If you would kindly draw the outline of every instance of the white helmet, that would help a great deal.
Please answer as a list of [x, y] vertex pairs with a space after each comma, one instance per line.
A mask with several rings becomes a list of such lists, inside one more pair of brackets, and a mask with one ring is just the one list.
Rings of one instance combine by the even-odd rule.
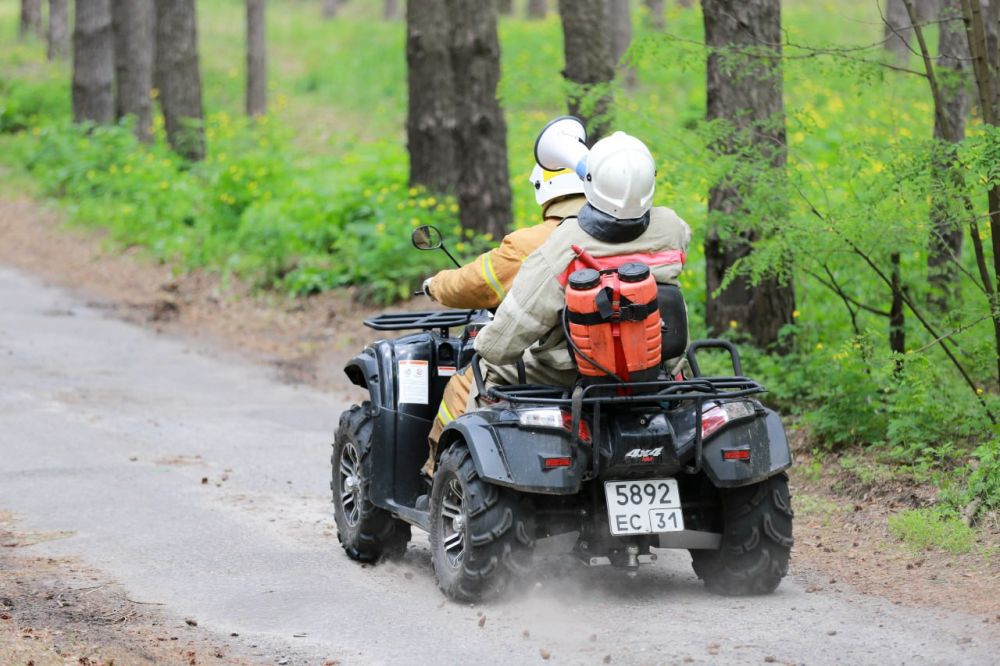
[[536, 201], [540, 206], [558, 198], [584, 193], [583, 180], [571, 169], [562, 169], [555, 171], [545, 170], [537, 163], [532, 171], [529, 179], [535, 190]]
[[587, 156], [584, 190], [587, 200], [593, 207], [618, 219], [631, 219], [641, 217], [651, 208], [655, 185], [656, 168], [653, 158], [647, 147], [639, 140], [622, 132], [616, 132], [610, 136], [598, 141]]

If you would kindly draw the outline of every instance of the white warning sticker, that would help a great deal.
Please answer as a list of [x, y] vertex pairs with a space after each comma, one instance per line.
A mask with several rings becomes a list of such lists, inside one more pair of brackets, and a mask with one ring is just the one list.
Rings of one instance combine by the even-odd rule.
[[418, 404], [425, 405], [429, 403], [429, 362], [424, 360], [398, 360], [398, 403]]
[[449, 376], [453, 376], [457, 370], [455, 366], [439, 365], [437, 368], [438, 376], [442, 377]]

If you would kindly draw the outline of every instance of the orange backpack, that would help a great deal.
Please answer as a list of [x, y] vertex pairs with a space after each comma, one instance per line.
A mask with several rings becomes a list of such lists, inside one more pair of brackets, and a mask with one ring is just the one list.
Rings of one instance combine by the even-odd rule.
[[569, 274], [565, 290], [567, 330], [569, 342], [574, 351], [579, 370], [585, 381], [649, 381], [657, 376], [661, 359], [662, 344], [661, 334], [662, 323], [657, 299], [658, 289], [648, 266], [625, 255], [618, 263], [615, 257], [605, 257], [599, 263], [578, 246], [573, 246], [579, 264], [584, 265]]

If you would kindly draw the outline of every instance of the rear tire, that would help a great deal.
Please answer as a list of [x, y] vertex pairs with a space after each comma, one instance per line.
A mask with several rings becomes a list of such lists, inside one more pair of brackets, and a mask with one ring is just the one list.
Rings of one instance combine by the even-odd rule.
[[349, 557], [359, 562], [372, 563], [382, 558], [395, 558], [403, 555], [411, 536], [409, 524], [395, 518], [388, 512], [375, 506], [370, 500], [370, 490], [373, 474], [370, 452], [372, 445], [373, 428], [370, 402], [365, 401], [361, 406], [355, 405], [342, 414], [333, 446], [331, 486], [339, 541]]
[[695, 572], [710, 591], [729, 596], [745, 596], [772, 593], [787, 573], [791, 549], [793, 544], [792, 531], [793, 514], [788, 487], [788, 476], [782, 473], [759, 483], [744, 487], [720, 490], [722, 502], [722, 542], [719, 550], [691, 550], [692, 564]]
[[455, 444], [442, 455], [436, 471], [430, 501], [431, 522], [430, 539], [432, 561], [440, 589], [451, 599], [464, 602], [475, 602], [496, 597], [505, 589], [512, 577], [526, 572], [530, 567], [535, 540], [533, 514], [527, 501], [515, 492], [486, 482], [479, 477], [468, 448], [463, 444]]

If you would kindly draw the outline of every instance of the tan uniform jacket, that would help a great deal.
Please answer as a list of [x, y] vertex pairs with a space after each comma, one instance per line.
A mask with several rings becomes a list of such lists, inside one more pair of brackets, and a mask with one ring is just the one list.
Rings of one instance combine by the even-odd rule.
[[430, 291], [433, 298], [443, 305], [455, 308], [490, 308], [498, 306], [509, 290], [524, 260], [544, 243], [563, 218], [576, 214], [585, 201], [583, 195], [569, 197], [549, 204], [544, 208], [544, 221], [535, 226], [517, 230], [507, 235], [498, 247], [481, 255], [461, 268], [444, 270], [434, 276], [430, 285]]
[[691, 235], [689, 226], [671, 209], [658, 207], [651, 210], [649, 224], [643, 233], [632, 241], [613, 243], [598, 240], [584, 231], [575, 217], [567, 219], [551, 233], [547, 241], [525, 260], [506, 297], [497, 310], [493, 321], [480, 331], [475, 341], [475, 348], [488, 363], [495, 365], [513, 364], [522, 356], [530, 375], [534, 366], [543, 371], [550, 370], [564, 373], [575, 368], [562, 331], [561, 316], [565, 302], [564, 291], [560, 278], [575, 257], [571, 245], [578, 245], [596, 258], [634, 254], [653, 255], [644, 262], [649, 264], [654, 278], [659, 283], [676, 283], [683, 266]]

